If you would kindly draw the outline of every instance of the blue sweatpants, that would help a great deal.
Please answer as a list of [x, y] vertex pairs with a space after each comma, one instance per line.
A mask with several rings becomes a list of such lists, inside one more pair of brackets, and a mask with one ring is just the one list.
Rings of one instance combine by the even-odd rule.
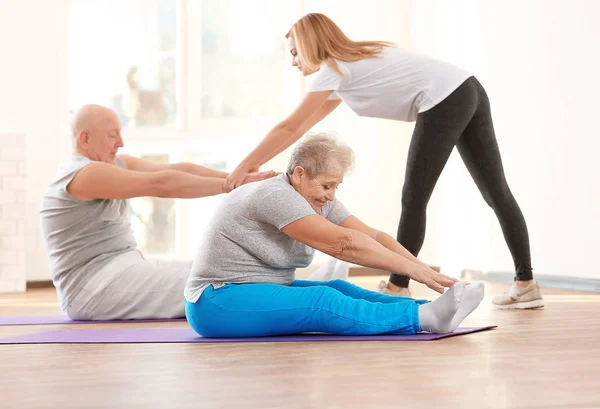
[[296, 280], [290, 286], [258, 283], [246, 284], [228, 284], [216, 290], [211, 286], [206, 288], [196, 303], [185, 302], [186, 316], [192, 328], [200, 335], [206, 337], [255, 337], [317, 332], [344, 335], [399, 334], [413, 334], [421, 330], [418, 317], [418, 306], [429, 301], [402, 297], [394, 297], [366, 290], [342, 280], [320, 282]]

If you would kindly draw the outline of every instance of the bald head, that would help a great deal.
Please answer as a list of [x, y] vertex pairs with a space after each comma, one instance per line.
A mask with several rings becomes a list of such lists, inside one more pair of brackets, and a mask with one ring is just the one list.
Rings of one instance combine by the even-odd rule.
[[120, 126], [118, 118], [114, 111], [104, 106], [92, 104], [88, 104], [81, 107], [75, 114], [72, 124], [72, 131], [73, 137], [77, 137], [80, 132], [109, 126], [115, 126], [117, 123], [120, 128]]
[[75, 151], [84, 155], [93, 160], [97, 160], [112, 163], [118, 149], [123, 146], [121, 135], [121, 125], [119, 119], [114, 111], [104, 106], [92, 104], [82, 106], [75, 114], [72, 123], [72, 133]]

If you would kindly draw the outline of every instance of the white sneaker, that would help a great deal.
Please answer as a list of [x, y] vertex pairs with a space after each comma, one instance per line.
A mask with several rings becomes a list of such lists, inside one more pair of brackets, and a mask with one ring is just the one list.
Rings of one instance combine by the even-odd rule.
[[522, 287], [516, 283], [513, 283], [509, 289], [504, 294], [494, 297], [492, 300], [494, 307], [498, 309], [531, 309], [544, 307], [544, 301], [541, 295], [539, 283], [534, 281], [526, 287]]
[[400, 288], [400, 290], [396, 292], [397, 291], [392, 291], [387, 288], [387, 282], [383, 280], [381, 280], [378, 286], [378, 292], [388, 295], [393, 296], [400, 296], [405, 297], [412, 298], [409, 288]]

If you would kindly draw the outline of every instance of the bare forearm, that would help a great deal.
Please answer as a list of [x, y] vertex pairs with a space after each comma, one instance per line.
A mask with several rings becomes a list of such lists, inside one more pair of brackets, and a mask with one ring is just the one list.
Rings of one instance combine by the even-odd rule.
[[262, 165], [289, 147], [297, 140], [300, 138], [301, 134], [285, 127], [280, 124], [271, 130], [253, 151], [246, 157], [242, 163], [242, 165], [248, 169], [251, 169]]
[[366, 234], [358, 231], [352, 231], [349, 235], [347, 243], [341, 245], [334, 256], [340, 259], [367, 267], [381, 269], [393, 272], [399, 274], [407, 274], [415, 268], [415, 263], [407, 258], [387, 248], [383, 245]]
[[375, 240], [388, 249], [397, 254], [403, 257], [416, 264], [421, 265], [425, 267], [430, 267], [426, 264], [419, 260], [415, 257], [395, 239], [389, 235], [381, 231], [377, 231], [375, 236]]
[[199, 165], [194, 164], [189, 162], [180, 162], [182, 163], [177, 163], [172, 166], [173, 169], [190, 174], [197, 176], [204, 177], [216, 178], [225, 179], [229, 174], [226, 172], [221, 171], [212, 169]]
[[283, 147], [280, 151], [271, 153], [268, 157], [263, 159], [263, 161], [259, 164], [261, 165], [272, 159], [274, 157], [279, 153], [284, 150], [292, 144], [311, 129], [314, 125], [318, 123], [330, 114], [336, 107], [340, 105], [341, 101], [339, 100], [332, 100], [327, 102], [316, 112], [307, 120], [303, 123], [297, 131], [292, 135], [290, 137], [291, 142], [287, 146]]
[[174, 170], [168, 170], [166, 171], [156, 172], [157, 176], [156, 183], [158, 192], [157, 196], [173, 198], [195, 198], [218, 195], [225, 192], [223, 186], [224, 179], [220, 178], [200, 176], [193, 175], [185, 172]]

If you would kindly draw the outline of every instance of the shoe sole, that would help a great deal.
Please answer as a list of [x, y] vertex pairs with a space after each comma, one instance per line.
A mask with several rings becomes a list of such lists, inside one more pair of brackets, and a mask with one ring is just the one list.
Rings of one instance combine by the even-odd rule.
[[504, 305], [500, 305], [494, 304], [495, 309], [532, 309], [541, 308], [545, 306], [545, 304], [543, 300], [535, 300], [533, 301], [521, 303], [516, 303]]

